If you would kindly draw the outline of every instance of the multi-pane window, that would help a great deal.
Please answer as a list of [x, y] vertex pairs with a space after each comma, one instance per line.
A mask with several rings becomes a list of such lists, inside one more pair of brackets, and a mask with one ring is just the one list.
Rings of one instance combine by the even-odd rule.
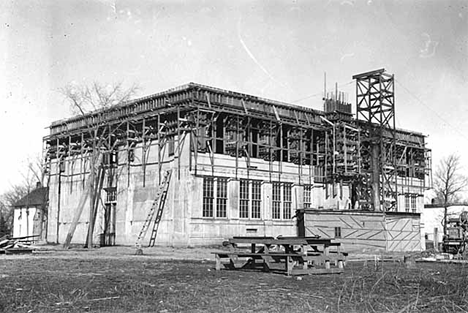
[[252, 192], [252, 218], [260, 218], [261, 216], [260, 211], [261, 213], [261, 182], [259, 181], [253, 181], [251, 182]]
[[279, 183], [273, 183], [272, 196], [272, 218], [275, 219], [280, 219], [281, 217], [281, 184]]
[[225, 178], [203, 177], [203, 217], [227, 217], [227, 179]]
[[292, 195], [291, 197], [292, 188], [292, 184], [288, 183], [284, 183], [283, 186], [283, 218], [286, 219], [291, 219], [291, 203]]
[[239, 212], [240, 218], [249, 218], [249, 184], [248, 180], [240, 180], [240, 208], [239, 206], [240, 211]]
[[214, 178], [210, 177], [204, 177], [203, 182], [203, 217], [213, 217], [213, 212], [214, 186]]
[[341, 227], [335, 227], [335, 238], [341, 238]]
[[411, 212], [416, 213], [417, 211], [417, 195], [411, 194], [406, 194], [405, 197], [405, 212], [410, 212], [411, 209]]
[[416, 195], [412, 195], [411, 198], [411, 209], [413, 213], [416, 213]]
[[405, 212], [409, 212], [409, 195], [405, 195]]
[[312, 185], [306, 185], [304, 186], [303, 199], [303, 206], [305, 209], [310, 208], [311, 208], [312, 204]]
[[409, 212], [410, 210], [410, 202], [409, 195], [405, 195], [405, 212]]
[[115, 202], [116, 200], [116, 188], [114, 187], [109, 187], [111, 188], [106, 188], [107, 195], [106, 200], [106, 202]]
[[256, 219], [261, 217], [261, 182], [259, 181], [240, 180], [240, 195], [239, 218], [254, 218]]
[[226, 217], [227, 197], [227, 179], [225, 178], [218, 178], [217, 180], [216, 209], [216, 217]]
[[292, 215], [291, 213], [292, 199], [291, 193], [292, 193], [292, 183], [273, 183], [272, 188], [272, 219], [290, 219]]

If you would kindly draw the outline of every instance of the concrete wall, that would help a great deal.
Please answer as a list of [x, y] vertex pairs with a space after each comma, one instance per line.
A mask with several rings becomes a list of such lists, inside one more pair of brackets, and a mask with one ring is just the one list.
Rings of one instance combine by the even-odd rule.
[[[190, 153], [190, 138], [186, 135], [179, 151], [170, 156], [167, 147], [160, 152], [163, 156], [162, 171], [173, 170], [163, 216], [159, 228], [156, 244], [167, 245], [194, 245], [219, 244], [225, 239], [232, 236], [253, 235], [297, 235], [296, 220], [273, 220], [271, 214], [272, 182], [293, 182], [291, 213], [302, 206], [303, 184], [314, 184], [308, 169], [292, 164], [269, 163], [263, 160], [253, 160], [248, 167], [245, 159], [238, 159], [236, 172], [236, 159], [226, 155], [215, 155], [212, 163], [209, 153]], [[159, 183], [158, 145], [154, 144], [146, 151], [146, 170], [142, 167], [143, 151], [140, 144], [134, 148], [134, 159], [128, 167], [126, 148], [118, 151], [119, 167], [117, 171], [116, 244], [134, 244], [152, 205]], [[65, 159], [65, 170], [58, 175], [58, 164], [52, 163], [51, 170], [49, 204], [49, 241], [63, 243], [75, 217], [79, 220], [71, 243], [85, 243], [89, 218], [89, 198], [86, 198], [89, 167], [87, 160], [75, 157]], [[204, 176], [228, 178], [227, 218], [208, 218], [202, 216], [203, 204], [203, 180]], [[262, 181], [261, 189], [262, 197], [260, 219], [239, 219], [239, 179], [252, 179]], [[97, 216], [93, 242], [99, 243], [99, 235], [104, 229], [104, 215], [101, 207]], [[322, 187], [314, 189], [314, 205], [325, 205], [320, 200], [324, 192]], [[78, 219], [78, 204], [84, 201], [85, 205]], [[102, 200], [105, 200], [105, 192], [102, 192]], [[148, 233], [144, 243], [150, 238]], [[337, 205], [334, 200], [330, 205]]]
[[88, 196], [88, 183], [89, 163], [83, 158], [83, 164], [81, 164], [82, 159], [75, 157], [65, 159], [64, 171], [60, 172], [58, 163], [54, 162], [51, 167], [51, 175], [49, 183], [49, 196], [47, 242], [63, 243], [71, 226], [73, 221], [77, 216], [76, 212], [81, 202], [85, 202], [83, 210], [78, 219], [75, 233], [74, 242], [84, 243], [88, 227], [89, 217], [89, 206], [90, 200]]
[[[218, 244], [229, 237], [236, 236], [276, 236], [280, 235], [291, 236], [296, 236], [297, 232], [295, 219], [272, 219], [271, 214], [271, 202], [272, 184], [267, 182], [262, 183], [261, 189], [262, 199], [259, 219], [247, 219], [239, 217], [239, 180], [234, 180], [228, 181], [228, 193], [227, 218], [210, 218], [202, 216], [202, 193], [203, 177], [195, 177], [195, 184], [198, 188], [194, 191], [195, 198], [191, 209], [192, 217], [190, 223], [190, 234], [191, 232], [190, 244], [194, 245], [211, 244]], [[292, 206], [292, 216], [294, 212], [297, 206], [293, 199]], [[292, 192], [294, 195], [294, 186]]]
[[[160, 183], [160, 178], [166, 170], [171, 170], [172, 174], [163, 215], [159, 228], [156, 244], [186, 246], [217, 244], [232, 236], [294, 236], [298, 234], [295, 218], [287, 219], [272, 219], [272, 187], [275, 182], [292, 183], [291, 202], [291, 216], [298, 209], [304, 208], [304, 185], [312, 185], [312, 195], [311, 208], [319, 210], [343, 212], [351, 208], [349, 187], [343, 184], [324, 184], [313, 181], [314, 167], [282, 162], [270, 162], [260, 159], [235, 158], [228, 155], [190, 152], [191, 135], [180, 137], [181, 144], [175, 139], [175, 152], [170, 154], [168, 143], [159, 152], [159, 147], [154, 140], [145, 151], [140, 143], [133, 148], [134, 159], [129, 162], [129, 149], [123, 146], [118, 152], [116, 215], [115, 213], [116, 244], [133, 245], [147, 217]], [[72, 243], [84, 244], [89, 224], [89, 215], [90, 199], [85, 197], [88, 193], [89, 160], [75, 156], [65, 159], [64, 171], [60, 172], [57, 162], [52, 163], [49, 190], [49, 208], [48, 241], [63, 243], [74, 219], [78, 220]], [[203, 177], [220, 177], [228, 179], [227, 216], [222, 218], [212, 217], [203, 217]], [[260, 218], [239, 218], [239, 188], [241, 179], [261, 181], [261, 199]], [[104, 232], [104, 214], [103, 205], [106, 194], [103, 190], [94, 231], [94, 243], [99, 243], [99, 236]], [[328, 234], [337, 225], [343, 225], [343, 235], [348, 235], [345, 220], [337, 224], [333, 222], [326, 228], [320, 228]], [[372, 245], [377, 248], [386, 247], [381, 241], [380, 235], [376, 234], [372, 239]], [[363, 223], [379, 223], [376, 217], [362, 215]], [[85, 203], [80, 215], [78, 209], [81, 202]], [[142, 245], [149, 242], [149, 231]], [[357, 232], [366, 232], [367, 228], [360, 227]], [[356, 230], [349, 226], [349, 233]]]

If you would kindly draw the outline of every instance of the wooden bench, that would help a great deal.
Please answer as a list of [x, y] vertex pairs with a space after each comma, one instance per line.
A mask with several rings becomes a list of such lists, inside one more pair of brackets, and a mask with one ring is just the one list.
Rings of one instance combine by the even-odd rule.
[[[224, 246], [229, 247], [229, 251], [224, 251], [214, 252], [216, 259], [216, 269], [220, 270], [223, 265], [231, 269], [246, 268], [255, 268], [261, 266], [265, 271], [269, 271], [274, 267], [280, 266], [282, 271], [285, 271], [287, 275], [296, 274], [331, 273], [338, 273], [342, 272], [346, 261], [346, 255], [341, 252], [341, 244], [338, 242], [332, 242], [331, 238], [307, 237], [279, 237], [277, 238], [265, 236], [245, 236], [243, 237], [234, 237], [223, 243]], [[228, 264], [224, 261], [228, 259]]]

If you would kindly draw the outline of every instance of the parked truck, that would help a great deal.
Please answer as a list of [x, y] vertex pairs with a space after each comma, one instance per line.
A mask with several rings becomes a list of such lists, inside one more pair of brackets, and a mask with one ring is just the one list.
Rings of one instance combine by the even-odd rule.
[[447, 233], [444, 235], [442, 244], [443, 252], [460, 255], [466, 255], [466, 252], [468, 244], [468, 212], [464, 211], [457, 217], [452, 217], [448, 218], [447, 223]]

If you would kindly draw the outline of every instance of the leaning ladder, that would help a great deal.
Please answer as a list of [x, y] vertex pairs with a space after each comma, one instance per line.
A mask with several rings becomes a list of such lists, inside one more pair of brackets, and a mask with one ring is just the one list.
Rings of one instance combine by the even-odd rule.
[[139, 234], [137, 238], [136, 245], [136, 249], [141, 249], [141, 242], [145, 236], [152, 222], [156, 213], [156, 219], [155, 219], [149, 246], [154, 246], [155, 241], [160, 221], [162, 216], [169, 185], [171, 176], [172, 170], [168, 170], [165, 174], [156, 194], [155, 199], [152, 205], [147, 217]]

